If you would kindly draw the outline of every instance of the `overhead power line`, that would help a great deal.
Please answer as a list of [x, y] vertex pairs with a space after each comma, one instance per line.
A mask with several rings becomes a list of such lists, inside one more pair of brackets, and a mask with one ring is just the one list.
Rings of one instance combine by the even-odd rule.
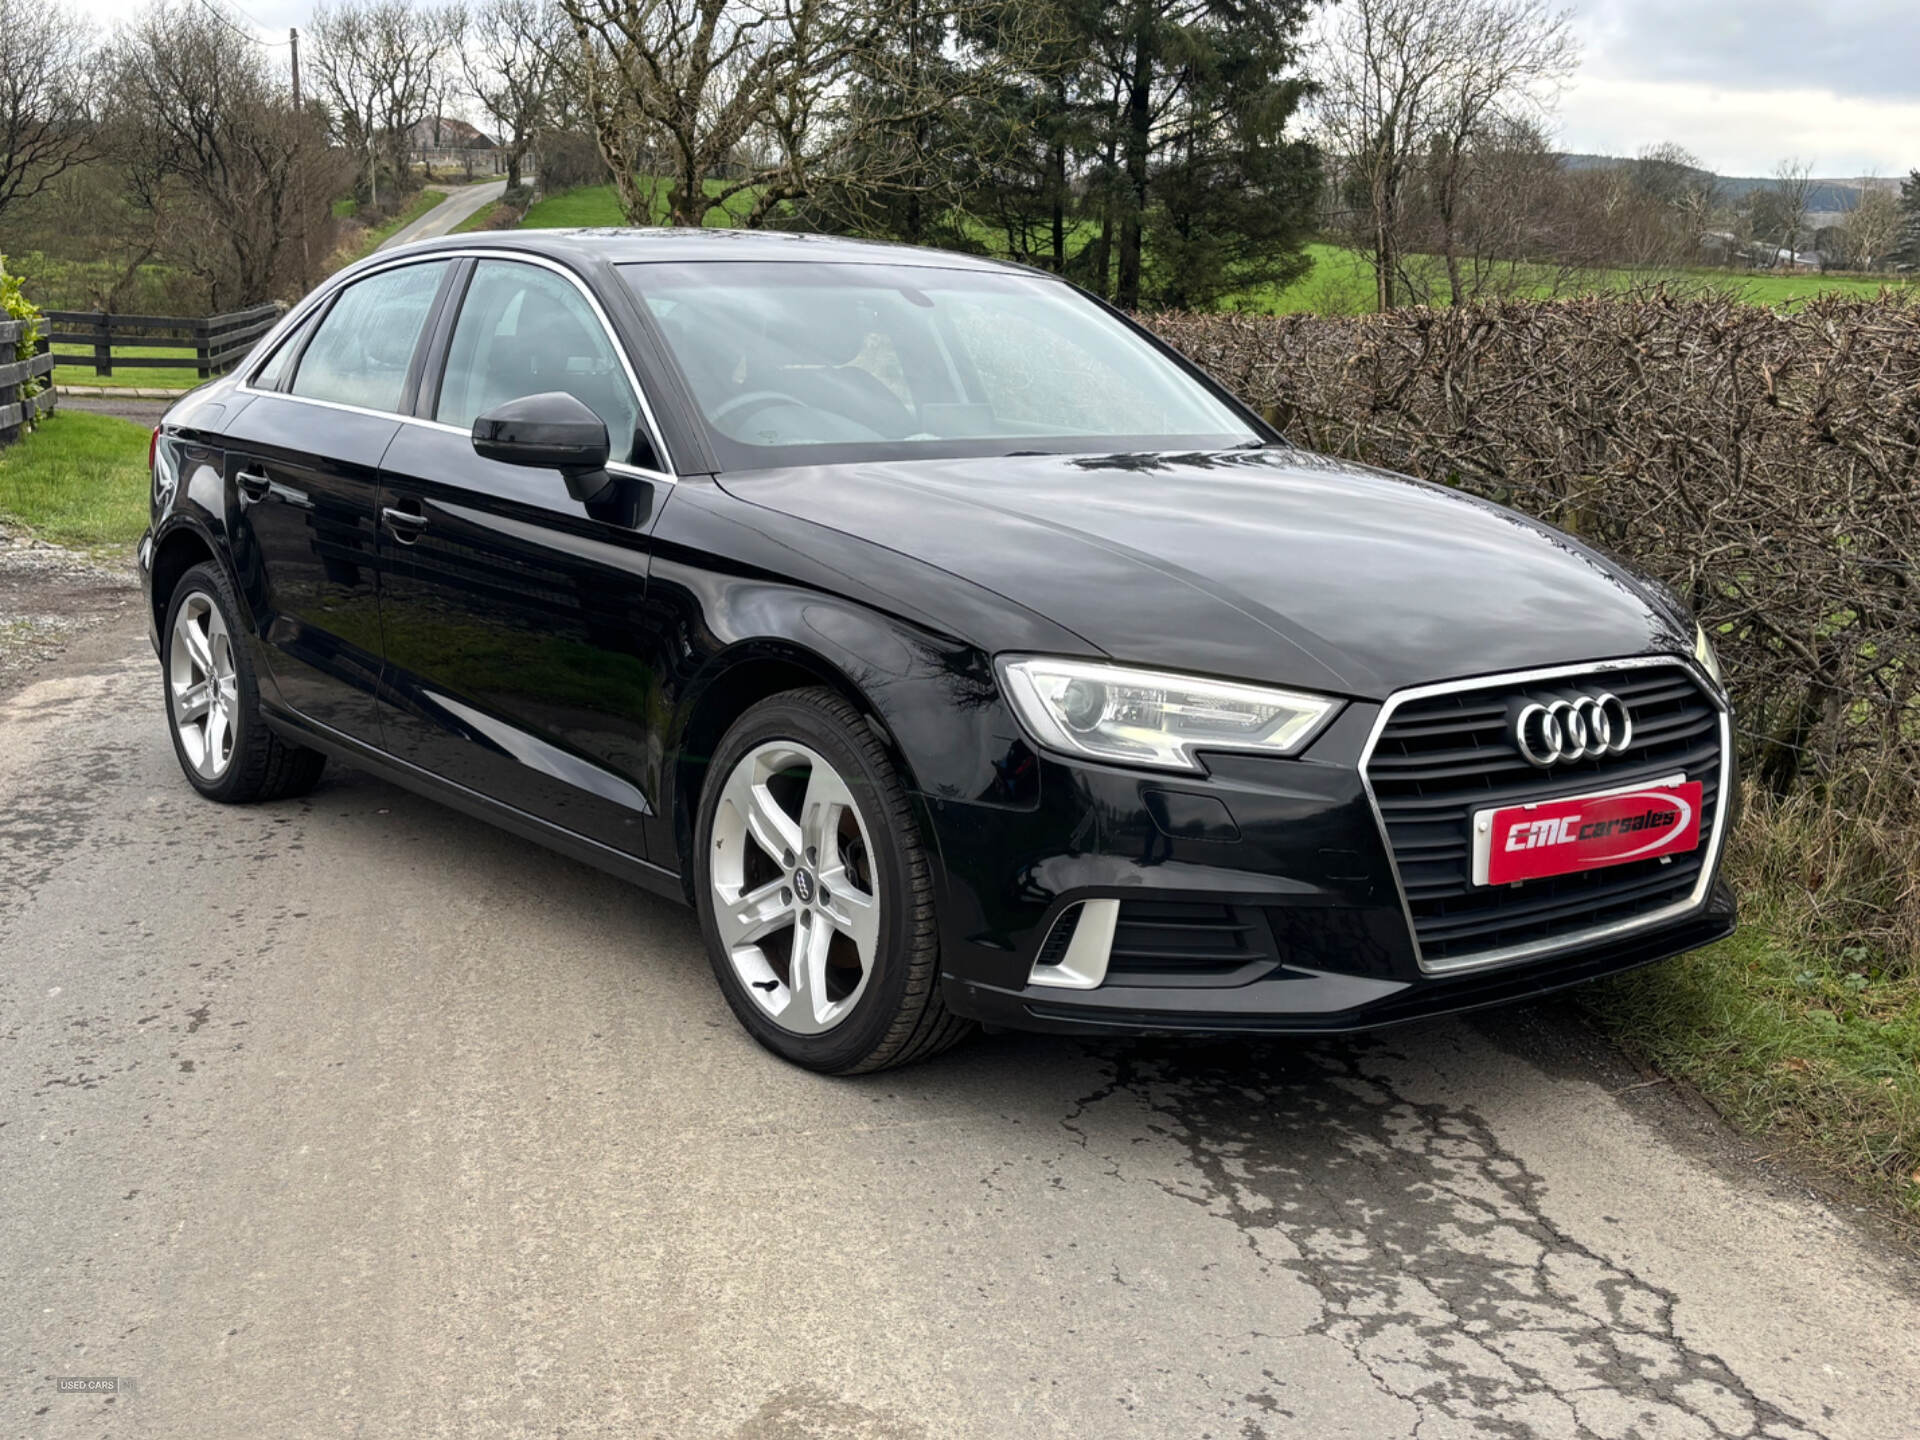
[[[270, 42], [261, 39], [259, 35], [242, 27], [231, 18], [212, 0], [199, 0], [200, 5], [206, 12], [239, 37], [266, 48], [287, 48], [290, 41]], [[243, 16], [258, 26], [258, 22], [242, 11]]]

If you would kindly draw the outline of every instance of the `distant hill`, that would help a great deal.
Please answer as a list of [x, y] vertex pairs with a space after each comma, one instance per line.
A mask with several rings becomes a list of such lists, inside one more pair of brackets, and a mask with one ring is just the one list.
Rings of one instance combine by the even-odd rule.
[[[1817, 212], [1844, 212], [1853, 209], [1857, 203], [1863, 182], [1859, 180], [1815, 179], [1810, 187], [1807, 209]], [[1771, 189], [1776, 183], [1774, 177], [1738, 177], [1716, 176], [1721, 192], [1728, 201], [1738, 201], [1753, 191]], [[1594, 169], [1615, 168], [1633, 163], [1629, 157], [1569, 153], [1561, 156], [1562, 163], [1569, 169]]]

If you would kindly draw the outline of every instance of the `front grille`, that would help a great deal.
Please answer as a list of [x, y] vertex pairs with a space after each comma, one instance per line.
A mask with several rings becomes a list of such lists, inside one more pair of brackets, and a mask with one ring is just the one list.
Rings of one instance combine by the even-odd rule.
[[1251, 978], [1253, 965], [1263, 969], [1276, 961], [1271, 935], [1263, 916], [1256, 909], [1206, 903], [1129, 900], [1120, 904], [1107, 970], [1108, 984], [1178, 984]]
[[[1393, 706], [1366, 763], [1367, 776], [1393, 855], [1423, 965], [1430, 969], [1450, 968], [1517, 947], [1541, 947], [1672, 905], [1691, 896], [1709, 859], [1723, 776], [1719, 710], [1685, 667], [1677, 663], [1561, 675], [1529, 683], [1493, 680], [1483, 686], [1418, 697]], [[1473, 886], [1471, 815], [1485, 807], [1555, 798], [1682, 773], [1703, 784], [1702, 846], [1686, 855], [1626, 864], [1510, 886]], [[1509, 716], [1527, 700], [1606, 691], [1626, 703], [1634, 725], [1627, 752], [1537, 769], [1521, 756], [1510, 737]]]

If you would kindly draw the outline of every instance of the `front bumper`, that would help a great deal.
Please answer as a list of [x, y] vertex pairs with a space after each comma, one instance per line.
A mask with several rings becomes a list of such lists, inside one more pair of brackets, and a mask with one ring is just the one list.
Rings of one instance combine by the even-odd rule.
[[[921, 796], [926, 826], [940, 848], [943, 998], [954, 1012], [1004, 1028], [1075, 1033], [1339, 1033], [1526, 998], [1672, 956], [1727, 936], [1735, 926], [1735, 900], [1715, 876], [1697, 907], [1585, 944], [1577, 938], [1514, 962], [1441, 974], [1421, 966], [1381, 829], [1362, 780], [1362, 761], [1380, 706], [1352, 703], [1302, 759], [1212, 756], [1207, 776], [1155, 775], [1031, 754], [1003, 768], [1026, 775], [1022, 791], [975, 801]], [[1089, 988], [1033, 983], [1035, 964], [1061, 953], [1055, 926], [1090, 900], [1118, 900], [1121, 926], [1135, 916], [1128, 963]], [[1211, 960], [1176, 942], [1156, 970], [1153, 929], [1183, 914], [1231, 946]]]

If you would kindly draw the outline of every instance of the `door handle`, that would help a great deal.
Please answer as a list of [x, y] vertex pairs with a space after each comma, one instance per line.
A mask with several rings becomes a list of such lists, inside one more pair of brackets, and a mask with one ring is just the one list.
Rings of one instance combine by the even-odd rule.
[[253, 501], [259, 501], [267, 498], [271, 490], [271, 483], [266, 474], [241, 470], [236, 477], [237, 486], [242, 496]]
[[382, 507], [381, 516], [396, 541], [403, 544], [413, 544], [428, 522], [427, 517], [418, 510], [395, 507]]

